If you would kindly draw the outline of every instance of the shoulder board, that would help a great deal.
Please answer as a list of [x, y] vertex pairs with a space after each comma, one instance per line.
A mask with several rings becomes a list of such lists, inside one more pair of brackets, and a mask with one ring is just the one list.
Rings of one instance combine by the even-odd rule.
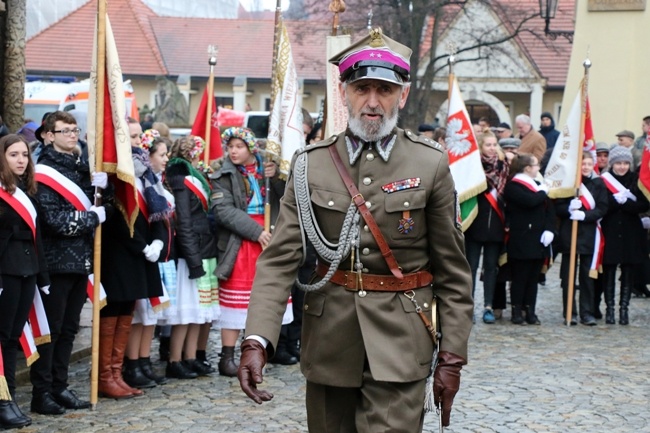
[[334, 135], [326, 139], [306, 146], [302, 149], [299, 150], [297, 154], [303, 153], [304, 152], [308, 152], [315, 149], [327, 147], [336, 142], [338, 138], [338, 135]]
[[443, 153], [443, 149], [441, 145], [435, 141], [425, 136], [416, 134], [409, 129], [404, 130], [404, 134], [407, 138], [413, 142], [426, 145], [427, 146], [437, 150]]

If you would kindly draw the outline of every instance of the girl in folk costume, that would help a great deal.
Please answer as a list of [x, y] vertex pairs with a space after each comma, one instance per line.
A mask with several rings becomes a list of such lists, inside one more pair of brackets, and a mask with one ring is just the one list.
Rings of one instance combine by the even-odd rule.
[[[548, 189], [544, 184], [539, 184], [535, 179], [539, 172], [539, 162], [536, 157], [530, 154], [519, 154], [513, 158], [511, 166], [511, 178], [504, 190], [504, 198], [506, 202], [506, 225], [509, 235], [506, 248], [512, 276], [511, 291], [512, 314], [511, 321], [515, 324], [541, 324], [535, 313], [538, 280], [545, 258], [550, 256], [549, 247], [554, 238], [555, 213], [552, 203], [547, 195]], [[527, 312], [525, 322], [522, 314], [522, 308]]]
[[[577, 251], [577, 273], [579, 280], [580, 294], [579, 298], [580, 320], [582, 324], [589, 326], [596, 325], [594, 298], [594, 288], [595, 280], [602, 271], [602, 257], [605, 241], [600, 223], [608, 208], [607, 190], [602, 180], [594, 171], [594, 159], [590, 152], [584, 152], [581, 171], [582, 177], [582, 183], [580, 187], [580, 198], [568, 199], [558, 199], [555, 204], [556, 213], [560, 220], [559, 241], [559, 252], [563, 252], [563, 258], [560, 270], [561, 282], [563, 293], [563, 317], [566, 317], [570, 256], [571, 236], [573, 221], [578, 221]], [[577, 310], [574, 298], [571, 324], [577, 324]]]
[[7, 388], [0, 390], [0, 427], [4, 429], [25, 427], [31, 423], [31, 418], [24, 414], [15, 402], [15, 387], [16, 357], [21, 335], [34, 299], [36, 287], [47, 293], [49, 286], [49, 280], [43, 255], [39, 224], [35, 207], [32, 198], [36, 191], [35, 172], [28, 145], [21, 135], [11, 134], [0, 139], [0, 346]]
[[175, 220], [176, 228], [176, 243], [178, 262], [177, 289], [171, 307], [164, 312], [166, 323], [172, 325], [169, 361], [166, 372], [168, 377], [183, 379], [195, 378], [199, 375], [206, 375], [214, 371], [207, 361], [205, 351], [212, 321], [218, 318], [218, 283], [214, 274], [217, 252], [216, 241], [208, 217], [210, 187], [204, 175], [197, 169], [204, 146], [204, 142], [200, 137], [188, 136], [175, 141], [171, 151], [171, 157], [166, 170], [166, 181], [170, 188], [174, 197], [176, 206]]
[[491, 131], [487, 130], [478, 136], [481, 160], [488, 184], [487, 190], [483, 193], [478, 195], [478, 213], [475, 219], [465, 233], [465, 241], [466, 255], [472, 271], [473, 283], [473, 294], [476, 283], [476, 277], [481, 251], [483, 249], [483, 270], [484, 304], [483, 321], [488, 324], [494, 323], [493, 300], [497, 277], [499, 257], [502, 251], [505, 232], [505, 212], [503, 198], [503, 192], [508, 178], [509, 164], [499, 150], [496, 137]]
[[645, 212], [649, 209], [649, 203], [645, 196], [638, 188], [638, 174], [632, 171], [633, 156], [630, 150], [622, 146], [616, 146], [610, 150], [609, 158], [610, 168], [608, 172], [601, 174], [608, 191], [609, 208], [602, 222], [604, 234], [606, 240], [603, 261], [605, 287], [606, 317], [606, 324], [615, 324], [615, 297], [616, 269], [619, 264], [621, 268], [621, 276], [619, 324], [624, 325], [629, 324], [628, 308], [632, 289], [634, 285], [634, 266], [642, 262], [643, 256], [648, 254], [646, 240], [647, 233], [642, 224], [639, 214]]
[[[166, 378], [155, 373], [151, 364], [150, 355], [151, 343], [153, 339], [155, 326], [162, 314], [162, 310], [170, 304], [165, 301], [166, 296], [136, 300], [131, 330], [126, 351], [127, 364], [124, 373], [124, 381], [130, 386], [136, 388], [146, 388], [165, 383]], [[163, 247], [158, 259], [159, 272], [162, 264], [171, 264], [174, 280], [176, 274], [171, 252], [173, 243], [173, 228], [170, 222], [174, 203], [170, 203], [169, 194], [162, 186], [161, 176], [167, 163], [168, 139], [162, 139], [156, 130], [146, 130], [141, 137], [141, 148], [148, 154], [151, 170], [155, 176], [156, 192], [167, 200], [170, 209], [169, 217], [162, 220], [165, 227], [165, 235], [163, 240]], [[163, 284], [163, 293], [165, 293], [165, 284]], [[162, 272], [160, 277], [164, 281]]]
[[[234, 347], [241, 331], [245, 325], [257, 258], [271, 240], [271, 233], [264, 229], [265, 176], [270, 178], [271, 221], [275, 220], [279, 206], [279, 198], [283, 195], [285, 182], [279, 179], [277, 167], [273, 162], [264, 163], [259, 155], [255, 137], [250, 130], [242, 128], [228, 128], [222, 135], [222, 141], [227, 150], [227, 155], [221, 168], [212, 176], [213, 182], [212, 208], [217, 222], [218, 230], [219, 264], [216, 273], [220, 281], [219, 299], [221, 308], [221, 316], [218, 322], [221, 329], [222, 349], [219, 370], [220, 374], [235, 377], [239, 366], [234, 357]], [[287, 324], [293, 320], [290, 303], [282, 323]]]
[[[136, 122], [128, 122], [132, 140], [131, 148], [137, 190], [137, 205], [139, 211], [135, 220], [132, 232], [122, 212], [114, 212], [106, 221], [102, 233], [102, 281], [107, 293], [107, 304], [100, 312], [99, 394], [106, 397], [119, 399], [142, 395], [143, 380], [134, 381], [134, 377], [142, 379], [138, 356], [126, 357], [125, 375], [134, 386], [128, 385], [124, 380], [122, 370], [132, 322], [132, 317], [136, 300], [163, 296], [163, 291], [157, 261], [165, 249], [165, 242], [168, 238], [168, 229], [164, 221], [171, 217], [171, 210], [163, 194], [163, 186], [152, 171], [148, 153], [140, 147], [140, 125]], [[115, 200], [118, 208], [125, 205]], [[125, 214], [130, 215], [132, 210], [127, 209]]]

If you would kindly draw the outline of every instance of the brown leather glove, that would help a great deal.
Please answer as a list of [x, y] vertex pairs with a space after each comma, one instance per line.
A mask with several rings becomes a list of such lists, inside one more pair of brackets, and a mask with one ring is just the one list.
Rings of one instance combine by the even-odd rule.
[[265, 349], [261, 343], [254, 339], [246, 339], [241, 345], [241, 352], [240, 363], [237, 375], [242, 389], [247, 396], [258, 404], [262, 404], [263, 401], [270, 401], [274, 395], [266, 391], [257, 389], [257, 384], [263, 383], [263, 368], [267, 361], [267, 354]]
[[442, 413], [442, 423], [444, 427], [449, 426], [450, 422], [450, 414], [454, 398], [459, 389], [462, 364], [463, 366], [467, 363], [465, 359], [455, 354], [448, 352], [440, 352], [438, 355], [438, 364], [434, 373], [434, 384], [433, 388], [434, 396], [434, 402], [437, 408], [441, 403]]

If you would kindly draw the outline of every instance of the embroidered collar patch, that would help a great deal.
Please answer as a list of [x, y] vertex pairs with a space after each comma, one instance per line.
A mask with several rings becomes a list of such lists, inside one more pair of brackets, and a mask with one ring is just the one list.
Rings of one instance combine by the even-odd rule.
[[417, 177], [418, 178], [410, 178], [396, 181], [386, 184], [381, 187], [384, 192], [389, 194], [395, 192], [408, 189], [420, 187], [419, 186], [421, 182], [421, 178]]
[[[367, 142], [352, 136], [345, 136], [350, 165], [353, 165], [357, 161], [363, 150], [363, 148]], [[397, 138], [396, 134], [391, 134], [383, 139], [372, 143], [383, 160], [387, 163]]]

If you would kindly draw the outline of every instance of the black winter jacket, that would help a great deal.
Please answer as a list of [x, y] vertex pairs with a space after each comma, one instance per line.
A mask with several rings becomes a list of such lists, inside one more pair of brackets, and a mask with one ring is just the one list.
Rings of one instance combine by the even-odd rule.
[[188, 167], [181, 163], [167, 165], [165, 179], [174, 196], [176, 208], [175, 213], [175, 228], [176, 232], [175, 243], [177, 258], [185, 259], [190, 271], [190, 278], [198, 278], [206, 274], [202, 266], [202, 260], [217, 257], [217, 249], [215, 236], [211, 228], [207, 213], [198, 197], [184, 183], [185, 177], [191, 174]]
[[[50, 274], [65, 273], [82, 274], [89, 275], [92, 271], [93, 234], [100, 221], [96, 213], [87, 211], [77, 211], [73, 205], [58, 193], [46, 185], [39, 184], [36, 196], [38, 213], [42, 220], [42, 235], [45, 255], [48, 268]], [[91, 179], [88, 165], [76, 155], [59, 152], [49, 145], [44, 147], [39, 159], [39, 164], [43, 164], [51, 167], [81, 187], [89, 199], [93, 201], [94, 189], [91, 184]]]

